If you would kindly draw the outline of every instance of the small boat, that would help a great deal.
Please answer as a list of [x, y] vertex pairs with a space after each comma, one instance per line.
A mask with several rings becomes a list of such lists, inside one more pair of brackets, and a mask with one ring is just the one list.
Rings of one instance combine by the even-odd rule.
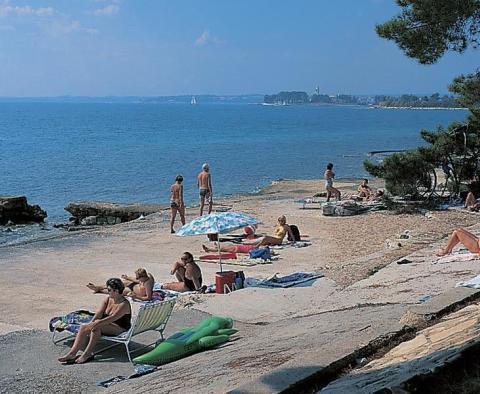
[[195, 96], [192, 96], [191, 101], [191, 105], [196, 105], [197, 103]]

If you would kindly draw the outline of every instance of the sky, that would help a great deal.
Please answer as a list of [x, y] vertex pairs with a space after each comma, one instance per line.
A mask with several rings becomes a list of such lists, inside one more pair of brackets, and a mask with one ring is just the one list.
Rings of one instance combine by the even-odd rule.
[[282, 90], [298, 90], [312, 93], [317, 85], [325, 94], [391, 94], [412, 93], [417, 94], [446, 93], [448, 85], [457, 74], [473, 72], [479, 66], [480, 50], [448, 54], [435, 65], [425, 66], [407, 58], [394, 43], [379, 38], [375, 33], [375, 24], [384, 22], [399, 12], [394, 0], [111, 0], [0, 0], [0, 96], [124, 96], [272, 94]]

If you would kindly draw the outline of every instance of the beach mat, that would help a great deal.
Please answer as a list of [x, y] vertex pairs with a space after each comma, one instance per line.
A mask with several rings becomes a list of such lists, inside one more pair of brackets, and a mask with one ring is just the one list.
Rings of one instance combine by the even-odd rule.
[[319, 278], [324, 277], [324, 274], [319, 272], [297, 272], [282, 277], [275, 274], [267, 279], [247, 278], [245, 279], [246, 287], [256, 287], [279, 288], [287, 288], [297, 286], [312, 281]]

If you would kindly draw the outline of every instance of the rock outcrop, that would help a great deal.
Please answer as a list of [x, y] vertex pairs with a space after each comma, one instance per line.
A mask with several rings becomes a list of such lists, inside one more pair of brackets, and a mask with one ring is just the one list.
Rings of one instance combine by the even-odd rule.
[[140, 217], [164, 210], [167, 207], [157, 204], [142, 204], [138, 203], [130, 204], [120, 204], [109, 202], [104, 202], [88, 201], [86, 202], [78, 202], [70, 203], [65, 209], [74, 217], [70, 220], [77, 225], [111, 225], [134, 220]]
[[22, 224], [34, 222], [39, 223], [44, 221], [47, 216], [47, 212], [41, 209], [40, 205], [28, 205], [26, 196], [0, 196], [0, 226], [10, 222], [16, 224]]

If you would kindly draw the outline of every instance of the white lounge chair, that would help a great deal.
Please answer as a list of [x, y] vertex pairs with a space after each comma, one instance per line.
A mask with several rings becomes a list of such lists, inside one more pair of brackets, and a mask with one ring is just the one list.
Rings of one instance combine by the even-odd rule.
[[[120, 344], [124, 344], [126, 349], [129, 360], [131, 363], [129, 344], [134, 336], [149, 331], [158, 331], [160, 334], [160, 341], [164, 340], [163, 332], [173, 310], [175, 299], [165, 301], [145, 304], [141, 306], [136, 317], [133, 319], [131, 328], [127, 331], [117, 336], [102, 336], [101, 339], [115, 343], [94, 352], [94, 354], [98, 354], [104, 351]], [[52, 339], [55, 344], [72, 336], [69, 336], [55, 341], [55, 331], [54, 329]], [[158, 340], [135, 350], [137, 351], [158, 342]]]

